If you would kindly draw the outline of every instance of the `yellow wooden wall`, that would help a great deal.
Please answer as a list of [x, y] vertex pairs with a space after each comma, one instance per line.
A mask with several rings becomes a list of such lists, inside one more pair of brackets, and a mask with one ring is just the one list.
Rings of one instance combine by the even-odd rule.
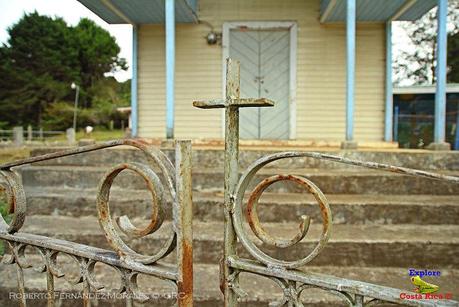
[[[316, 140], [343, 140], [345, 131], [345, 28], [343, 24], [323, 25], [319, 23], [319, 0], [199, 0], [199, 18], [209, 22], [220, 32], [225, 21], [296, 21], [298, 26], [297, 65], [297, 139]], [[178, 24], [176, 30], [176, 101], [175, 136], [179, 138], [220, 138], [222, 134], [222, 118], [220, 110], [200, 110], [192, 107], [192, 101], [198, 99], [222, 98], [222, 49], [220, 45], [208, 46], [204, 37], [209, 31], [208, 26], [192, 24]], [[355, 136], [356, 141], [378, 141], [383, 139], [385, 61], [385, 28], [383, 24], [367, 24], [358, 24], [357, 30]], [[143, 137], [165, 137], [165, 42], [164, 27], [160, 25], [141, 25], [139, 31], [138, 87], [139, 109], [139, 135]]]

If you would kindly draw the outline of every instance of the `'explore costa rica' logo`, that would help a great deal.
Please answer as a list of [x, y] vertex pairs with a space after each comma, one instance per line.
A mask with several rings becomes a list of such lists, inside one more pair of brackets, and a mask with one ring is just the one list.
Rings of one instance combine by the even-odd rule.
[[421, 279], [426, 276], [433, 277], [441, 277], [441, 271], [427, 270], [423, 270], [409, 269], [408, 271], [410, 278], [411, 283], [416, 287], [414, 290], [415, 294], [413, 293], [401, 293], [400, 296], [401, 299], [411, 300], [426, 299], [442, 300], [443, 299], [452, 299], [452, 293], [435, 293], [440, 289], [437, 285], [424, 281], [426, 280]]

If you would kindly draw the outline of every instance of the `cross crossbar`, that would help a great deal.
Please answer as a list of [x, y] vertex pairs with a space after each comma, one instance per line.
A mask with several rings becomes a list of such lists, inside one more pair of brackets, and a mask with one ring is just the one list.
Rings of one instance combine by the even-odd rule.
[[274, 107], [274, 102], [266, 98], [240, 98], [240, 65], [239, 61], [228, 58], [227, 60], [226, 89], [226, 99], [213, 99], [205, 101], [194, 101], [193, 106], [198, 108], [207, 109], [223, 108], [236, 107], [231, 109], [236, 109], [240, 107]]
[[193, 104], [194, 107], [205, 109], [224, 108], [232, 106], [239, 107], [270, 107], [274, 106], [274, 102], [266, 98], [238, 98], [236, 99], [228, 99], [224, 100], [222, 99], [218, 99], [206, 101], [194, 101]]

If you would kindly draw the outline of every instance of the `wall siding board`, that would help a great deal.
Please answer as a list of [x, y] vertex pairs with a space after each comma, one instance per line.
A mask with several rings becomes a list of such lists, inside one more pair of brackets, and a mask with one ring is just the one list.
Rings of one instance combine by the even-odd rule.
[[[297, 139], [340, 141], [344, 139], [345, 127], [345, 24], [320, 25], [319, 20], [320, 0], [250, 0], [200, 0], [199, 18], [210, 22], [217, 31], [221, 31], [223, 23], [229, 21], [296, 21], [298, 26], [297, 57], [297, 106], [296, 115]], [[201, 110], [192, 108], [192, 100], [222, 97], [222, 47], [218, 45], [209, 46], [204, 38], [210, 29], [204, 25], [188, 24], [177, 24], [176, 29], [176, 107], [175, 136], [179, 138], [220, 138], [222, 134], [222, 121], [221, 110]], [[383, 139], [384, 127], [385, 30], [384, 24], [370, 23], [357, 25], [356, 66], [355, 140], [360, 141], [379, 141]], [[141, 25], [139, 31], [138, 88], [139, 108], [139, 135], [143, 137], [165, 137], [165, 40], [164, 27], [160, 25]]]

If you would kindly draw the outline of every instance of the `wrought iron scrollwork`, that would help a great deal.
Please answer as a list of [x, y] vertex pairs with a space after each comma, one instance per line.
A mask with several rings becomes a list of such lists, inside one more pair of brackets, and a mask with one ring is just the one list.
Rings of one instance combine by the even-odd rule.
[[[16, 265], [21, 307], [26, 305], [23, 269], [32, 267], [39, 272], [46, 272], [47, 280], [48, 306], [54, 306], [54, 281], [63, 278], [73, 285], [83, 284], [83, 296], [86, 306], [90, 304], [90, 291], [99, 292], [105, 288], [97, 280], [95, 272], [96, 263], [102, 263], [114, 269], [120, 277], [121, 287], [112, 293], [125, 294], [127, 304], [131, 305], [133, 300], [144, 302], [149, 299], [148, 295], [141, 293], [137, 280], [140, 273], [160, 278], [173, 284], [179, 306], [192, 306], [192, 278], [188, 278], [192, 269], [191, 204], [191, 141], [176, 141], [176, 164], [174, 165], [163, 152], [143, 142], [135, 140], [118, 140], [35, 157], [0, 165], [0, 181], [6, 193], [12, 219], [9, 223], [0, 215], [0, 239], [5, 240], [11, 252], [3, 257], [3, 263]], [[12, 167], [89, 152], [122, 145], [134, 147], [143, 152], [147, 160], [146, 164], [136, 162], [122, 163], [113, 167], [104, 175], [99, 184], [96, 204], [99, 224], [114, 252], [98, 248], [26, 233], [18, 233], [24, 223], [26, 216], [26, 198], [19, 176], [12, 171]], [[142, 228], [135, 227], [127, 215], [113, 219], [110, 211], [110, 190], [116, 176], [124, 170], [131, 170], [143, 178], [152, 197], [152, 209], [148, 225]], [[118, 230], [130, 238], [140, 238], [156, 233], [163, 224], [165, 210], [173, 210], [171, 232], [163, 247], [153, 255], [142, 255], [131, 249], [123, 240]], [[76, 276], [67, 276], [58, 264], [57, 259], [59, 255], [66, 255], [78, 267]], [[42, 261], [38, 264], [29, 262], [25, 254], [27, 247], [35, 249]], [[175, 250], [177, 251], [176, 263], [172, 265], [165, 265], [158, 262]], [[168, 206], [166, 200], [168, 196], [172, 201], [172, 206]]]
[[[258, 171], [270, 163], [283, 159], [305, 157], [332, 161], [418, 177], [423, 177], [450, 182], [459, 183], [459, 178], [455, 177], [377, 163], [357, 161], [325, 154], [309, 152], [284, 152], [268, 155], [259, 159], [249, 166], [240, 178], [236, 190], [232, 207], [230, 211], [235, 234], [243, 246], [256, 261], [241, 258], [236, 255], [228, 257], [227, 264], [231, 269], [234, 276], [239, 276], [241, 272], [245, 272], [260, 275], [272, 280], [282, 289], [283, 295], [280, 301], [272, 302], [270, 306], [303, 306], [300, 294], [310, 289], [321, 289], [340, 298], [349, 306], [372, 306], [382, 304], [406, 304], [400, 298], [400, 290], [351, 280], [318, 274], [306, 273], [297, 269], [313, 260], [322, 250], [330, 237], [332, 225], [332, 215], [327, 199], [318, 187], [307, 178], [296, 175], [276, 175], [269, 177], [258, 183], [248, 196], [247, 206], [244, 213], [244, 197], [249, 186]], [[255, 236], [264, 244], [280, 248], [287, 248], [296, 245], [306, 236], [311, 221], [308, 216], [301, 216], [298, 233], [291, 239], [287, 240], [274, 237], [265, 230], [258, 219], [258, 201], [265, 190], [272, 184], [284, 181], [291, 181], [300, 185], [313, 195], [319, 206], [322, 220], [322, 232], [317, 244], [313, 250], [302, 259], [291, 261], [273, 258], [261, 250], [250, 238], [244, 226], [244, 216]], [[232, 278], [231, 283], [231, 289], [237, 289], [235, 296], [240, 297], [244, 290], [240, 288], [237, 278]], [[416, 306], [428, 306], [433, 302], [419, 301], [410, 301], [409, 303]]]
[[250, 254], [256, 259], [267, 265], [278, 266], [285, 268], [297, 268], [306, 264], [313, 260], [320, 252], [324, 247], [330, 236], [332, 224], [332, 217], [329, 202], [319, 188], [312, 182], [308, 179], [300, 176], [292, 175], [278, 175], [267, 178], [257, 185], [251, 193], [249, 197], [246, 214], [247, 221], [254, 233], [260, 240], [266, 244], [281, 248], [285, 248], [293, 246], [301, 241], [306, 235], [309, 228], [310, 220], [309, 216], [302, 216], [299, 228], [299, 233], [293, 238], [289, 240], [285, 240], [274, 238], [265, 231], [259, 220], [257, 212], [257, 206], [258, 200], [265, 189], [275, 182], [284, 181], [291, 181], [300, 185], [313, 195], [319, 205], [321, 213], [323, 227], [321, 236], [318, 243], [311, 253], [303, 258], [295, 261], [288, 261], [276, 259], [268, 255], [259, 249], [254, 242], [251, 241], [243, 226], [243, 199], [248, 186], [252, 179], [261, 168], [274, 161], [287, 158], [302, 157], [301, 153], [294, 155], [290, 153], [280, 153], [267, 156], [257, 161], [249, 167], [240, 179], [236, 191], [235, 204], [232, 216], [234, 228], [237, 235], [241, 242]]
[[[307, 178], [296, 175], [275, 175], [262, 180], [249, 194], [246, 209], [244, 213], [244, 197], [251, 181], [259, 170], [268, 164], [283, 159], [305, 157], [332, 161], [418, 177], [423, 177], [457, 183], [459, 182], [459, 178], [450, 176], [371, 162], [363, 162], [325, 154], [309, 152], [285, 152], [268, 155], [259, 159], [249, 166], [240, 178], [236, 190], [232, 207], [230, 211], [235, 234], [244, 247], [256, 261], [235, 256], [229, 256], [226, 264], [232, 269], [232, 274], [237, 277], [242, 272], [261, 275], [274, 281], [283, 290], [283, 297], [279, 302], [272, 302], [271, 306], [303, 306], [301, 295], [304, 291], [311, 289], [321, 289], [340, 298], [349, 306], [372, 306], [380, 304], [406, 304], [400, 298], [400, 290], [370, 284], [356, 281], [318, 274], [306, 273], [297, 269], [311, 261], [318, 256], [330, 237], [332, 225], [332, 215], [327, 199], [318, 187]], [[319, 206], [322, 219], [322, 233], [315, 248], [304, 258], [293, 261], [287, 261], [271, 257], [260, 249], [250, 238], [244, 226], [244, 215], [255, 236], [264, 244], [280, 248], [287, 248], [296, 245], [306, 236], [310, 223], [310, 218], [306, 216], [301, 216], [298, 233], [291, 239], [287, 240], [274, 237], [265, 230], [258, 219], [258, 201], [265, 190], [275, 182], [291, 181], [300, 185], [313, 195]], [[230, 289], [236, 289], [235, 294], [240, 298], [243, 292], [238, 283], [238, 279], [234, 278]], [[416, 306], [428, 306], [433, 302], [419, 301], [410, 301], [409, 303]]]
[[[117, 231], [112, 220], [109, 208], [109, 203], [110, 189], [114, 179], [120, 172], [127, 169], [133, 171], [141, 176], [145, 181], [152, 196], [152, 212], [149, 223], [145, 228], [140, 229], [133, 225], [127, 216], [121, 216], [116, 219], [116, 223], [121, 231], [130, 237], [143, 237], [152, 234], [162, 226], [166, 204], [166, 199], [164, 193], [164, 189], [159, 178], [151, 168], [145, 165], [138, 163], [124, 163], [116, 166], [109, 171], [103, 178], [100, 185], [97, 200], [97, 205], [99, 222], [112, 248], [120, 255], [140, 262], [146, 264], [152, 264], [165, 257], [173, 251], [176, 243], [176, 237], [175, 233], [170, 235], [168, 241], [161, 250], [152, 256], [141, 255], [133, 250], [122, 240]], [[172, 182], [173, 180], [172, 174], [166, 173], [168, 180]], [[164, 166], [161, 171], [168, 171]], [[172, 196], [176, 190], [172, 190]]]

